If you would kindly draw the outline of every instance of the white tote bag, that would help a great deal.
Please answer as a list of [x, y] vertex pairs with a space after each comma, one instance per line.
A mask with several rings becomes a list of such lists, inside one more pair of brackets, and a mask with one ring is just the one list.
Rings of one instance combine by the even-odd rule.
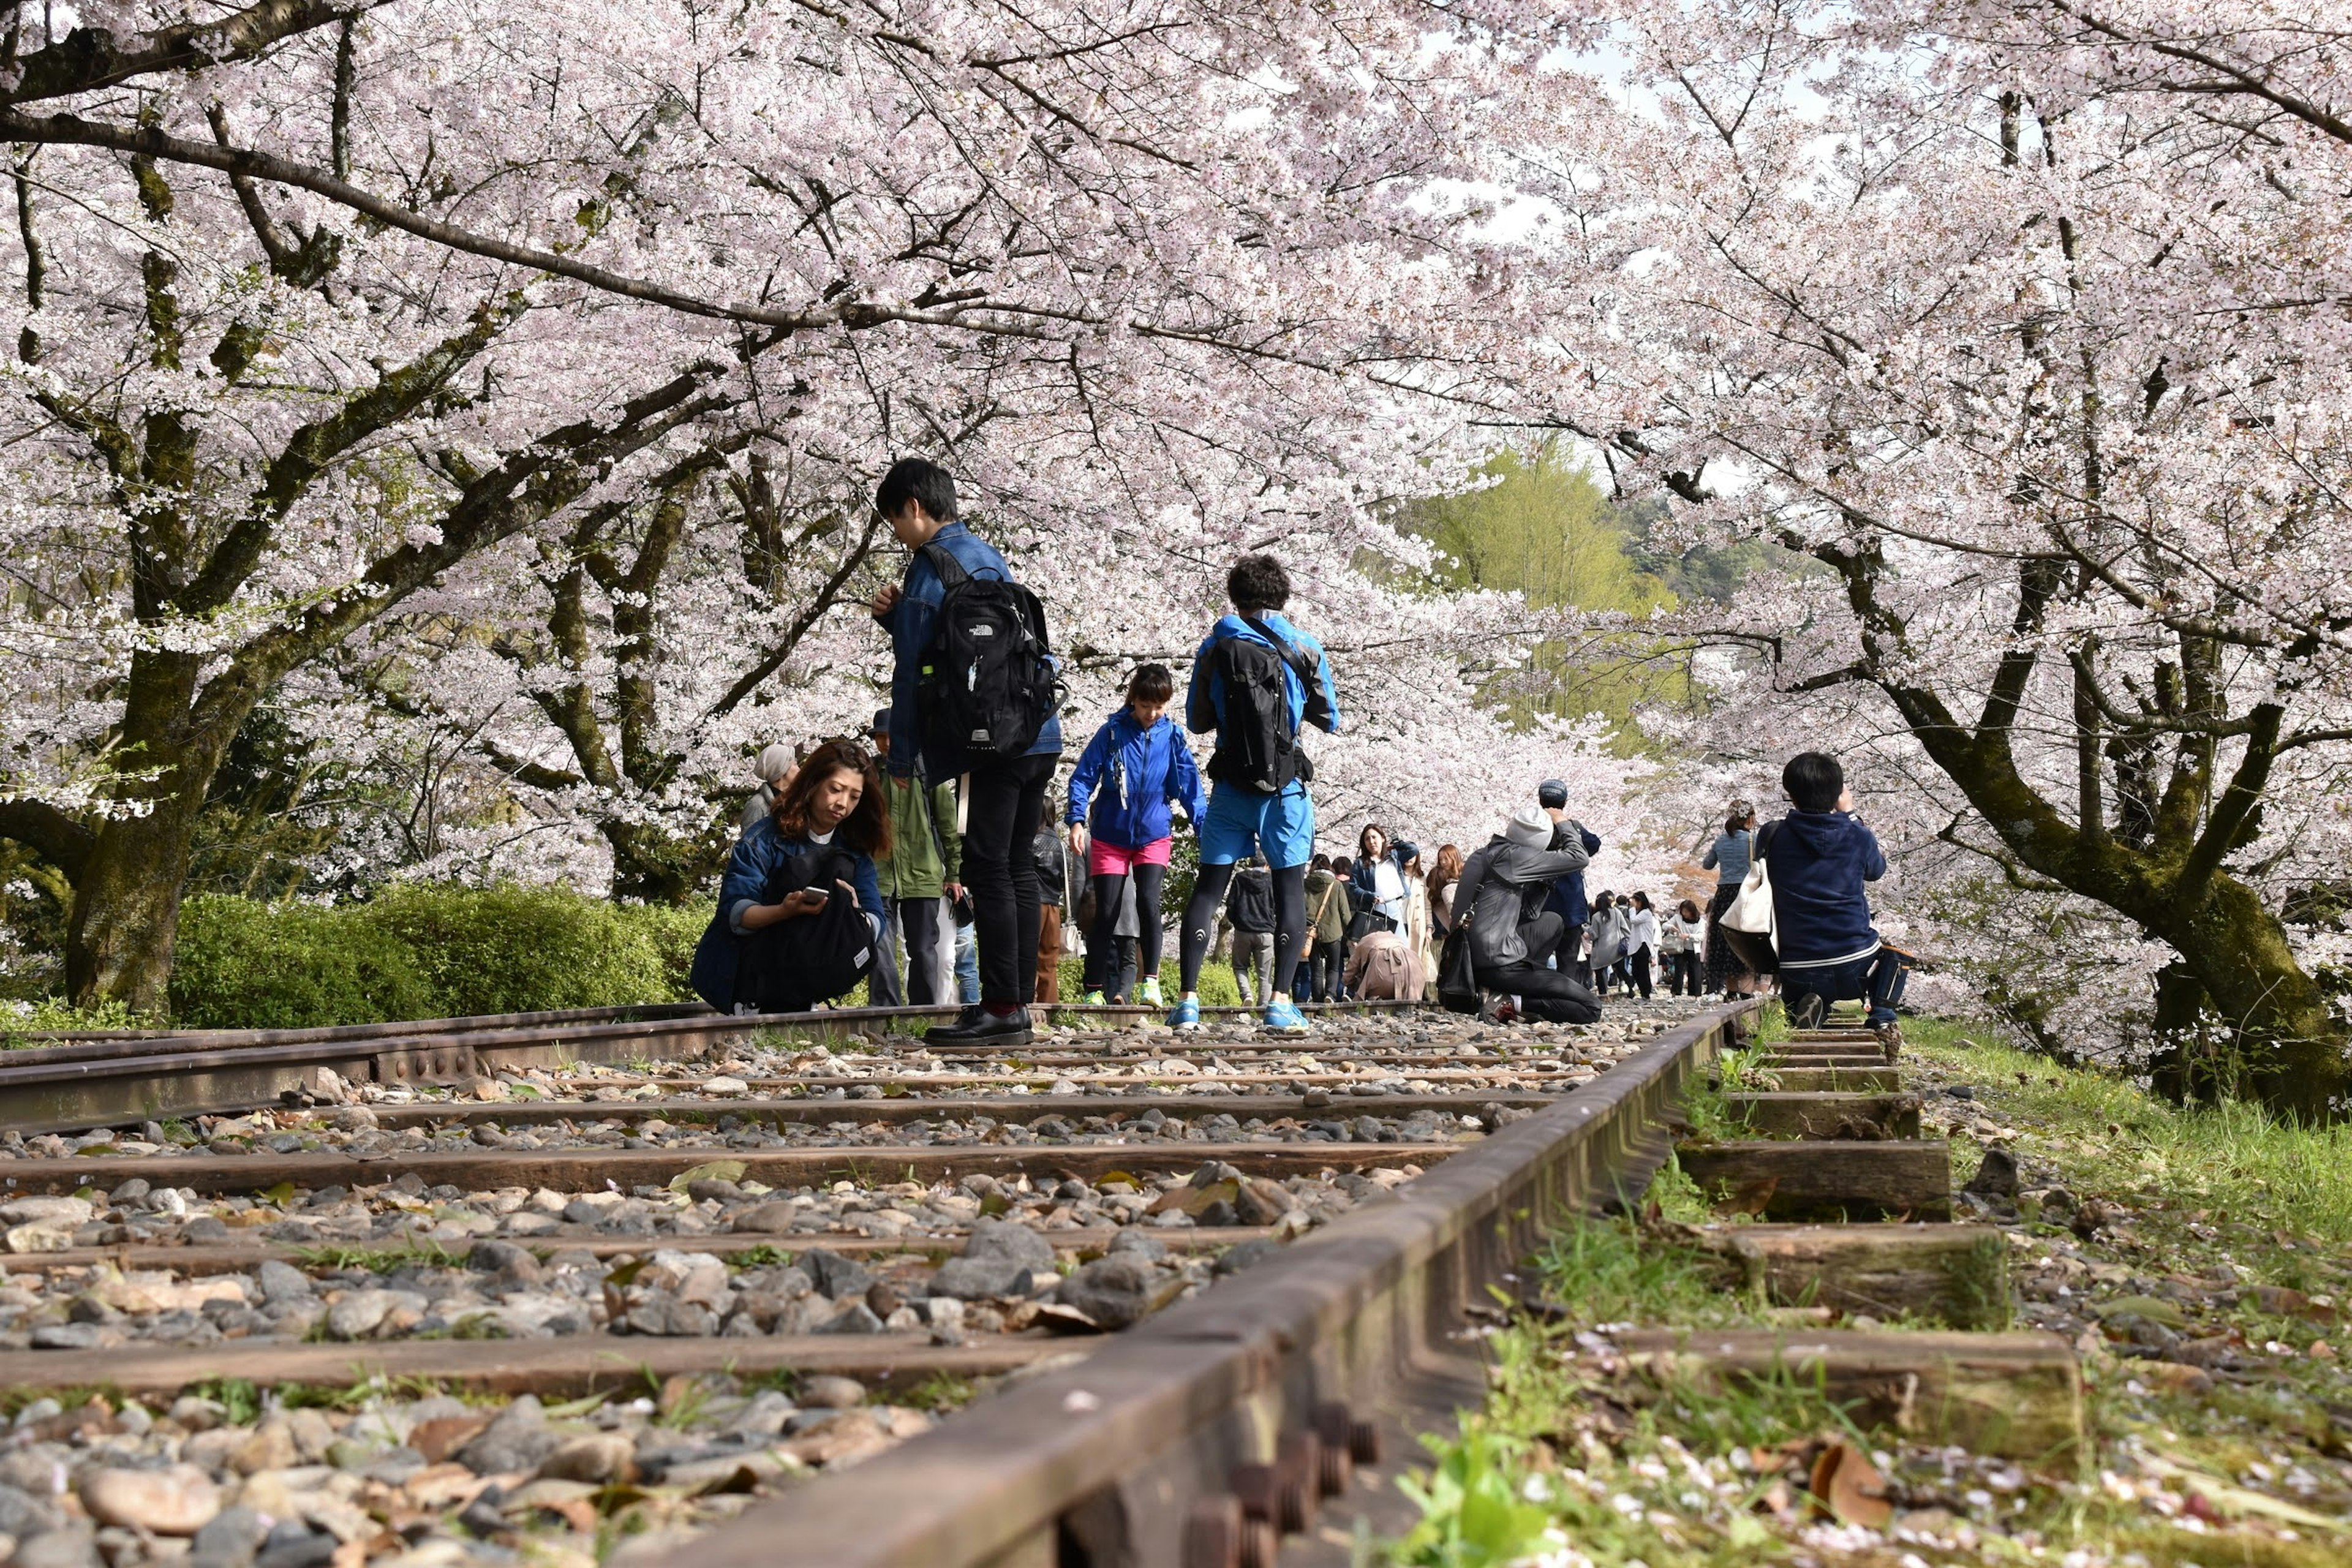
[[1751, 864], [1736, 897], [1721, 916], [1721, 925], [1730, 931], [1764, 939], [1777, 954], [1777, 920], [1763, 837], [1760, 832], [1751, 846]]

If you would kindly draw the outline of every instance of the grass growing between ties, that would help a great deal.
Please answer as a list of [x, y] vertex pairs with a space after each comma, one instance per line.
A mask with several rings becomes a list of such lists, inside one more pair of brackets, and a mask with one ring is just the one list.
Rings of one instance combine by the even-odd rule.
[[[1429, 1567], [1740, 1568], [1767, 1563], [1900, 1568], [2042, 1563], [2071, 1568], [2320, 1568], [2352, 1560], [2352, 1383], [2336, 1353], [2352, 1287], [2352, 1135], [2283, 1127], [2242, 1108], [2173, 1108], [2108, 1075], [2062, 1068], [1945, 1021], [1906, 1019], [1906, 1085], [1926, 1097], [1926, 1135], [1951, 1141], [1958, 1183], [1994, 1147], [2016, 1160], [2019, 1189], [1969, 1205], [2011, 1253], [2019, 1328], [2059, 1335], [2076, 1347], [2087, 1386], [2086, 1450], [2025, 1463], [1929, 1446], [1893, 1429], [1857, 1427], [1859, 1414], [1799, 1378], [1746, 1386], [1697, 1385], [1668, 1371], [1630, 1374], [1608, 1337], [1628, 1326], [1759, 1327], [1801, 1315], [1761, 1304], [1686, 1227], [1706, 1207], [1670, 1165], [1634, 1218], [1580, 1221], [1558, 1233], [1534, 1264], [1546, 1312], [1519, 1320], [1491, 1340], [1492, 1395], [1454, 1434], [1429, 1440], [1430, 1463], [1409, 1489], [1423, 1521], [1373, 1560]], [[1692, 1107], [1695, 1131], [1709, 1122], [1703, 1098]]]

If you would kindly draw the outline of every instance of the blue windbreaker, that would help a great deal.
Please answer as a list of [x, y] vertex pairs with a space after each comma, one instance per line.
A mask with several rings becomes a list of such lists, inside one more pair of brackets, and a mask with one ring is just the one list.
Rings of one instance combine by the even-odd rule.
[[1099, 728], [1081, 755], [1069, 782], [1067, 822], [1086, 822], [1092, 838], [1122, 849], [1139, 849], [1171, 835], [1171, 803], [1181, 805], [1196, 829], [1206, 813], [1205, 798], [1200, 774], [1189, 746], [1172, 722], [1163, 717], [1148, 731], [1138, 723], [1131, 710], [1123, 705]]
[[[1319, 688], [1311, 704], [1303, 681], [1286, 661], [1283, 673], [1289, 701], [1291, 733], [1295, 736], [1303, 724], [1310, 722], [1330, 733], [1339, 731], [1340, 716], [1331, 662], [1318, 640], [1273, 611], [1255, 617], [1296, 648], [1312, 650], [1318, 658]], [[1273, 647], [1236, 614], [1227, 614], [1219, 619], [1195, 653], [1186, 708], [1186, 723], [1195, 733], [1208, 733], [1223, 727], [1225, 696], [1222, 677], [1209, 670], [1208, 656], [1218, 643], [1234, 637]]]

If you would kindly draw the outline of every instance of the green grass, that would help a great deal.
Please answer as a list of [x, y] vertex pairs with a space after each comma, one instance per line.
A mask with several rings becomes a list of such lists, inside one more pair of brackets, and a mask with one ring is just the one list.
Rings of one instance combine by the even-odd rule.
[[[1557, 1233], [1534, 1264], [1560, 1321], [1518, 1322], [1489, 1341], [1493, 1394], [1454, 1434], [1431, 1443], [1433, 1464], [1407, 1489], [1423, 1514], [1419, 1528], [1380, 1547], [1377, 1560], [1429, 1568], [1490, 1568], [1572, 1549], [1599, 1568], [1739, 1568], [1811, 1559], [1856, 1564], [2074, 1562], [2084, 1568], [2331, 1568], [2352, 1555], [2352, 1385], [2340, 1361], [2311, 1353], [2317, 1340], [2352, 1336], [2325, 1305], [2302, 1315], [2264, 1310], [2252, 1286], [2280, 1284], [2341, 1302], [2352, 1298], [2352, 1132], [2284, 1126], [2242, 1106], [2175, 1108], [2101, 1072], [2062, 1068], [1954, 1022], [1906, 1020], [1914, 1087], [1975, 1086], [1975, 1106], [2028, 1165], [2029, 1185], [2056, 1177], [2082, 1199], [2114, 1205], [2108, 1226], [2088, 1240], [2029, 1215], [2008, 1234], [2021, 1266], [2045, 1253], [2074, 1256], [2091, 1269], [2070, 1300], [2096, 1322], [2109, 1303], [2232, 1266], [2246, 1288], [2192, 1304], [2183, 1334], [2239, 1331], [2261, 1356], [2256, 1369], [2199, 1391], [2170, 1387], [2095, 1334], [2084, 1360], [2091, 1451], [2077, 1463], [2022, 1468], [2015, 1489], [1964, 1504], [1976, 1479], [1890, 1432], [1868, 1433], [1865, 1448], [1887, 1453], [1902, 1506], [1948, 1508], [1975, 1534], [1958, 1552], [1897, 1542], [1825, 1552], [1799, 1540], [1809, 1522], [1805, 1468], [1825, 1439], [1864, 1440], [1820, 1389], [1789, 1380], [1726, 1391], [1618, 1378], [1576, 1355], [1575, 1334], [1606, 1324], [1722, 1326], [1765, 1321], [1723, 1261], [1680, 1241], [1674, 1223], [1706, 1212], [1671, 1163], [1644, 1198], [1643, 1221], [1578, 1221]], [[2125, 1484], [2164, 1487], [2164, 1510], [2198, 1506], [2212, 1522], [2193, 1532], [2124, 1489]], [[1929, 1116], [1974, 1121], [1965, 1103], [1930, 1095]], [[1972, 1140], [1954, 1135], [1956, 1180], [1971, 1167]], [[1694, 1129], [1710, 1128], [1716, 1114], [1702, 1095], [1692, 1103]], [[1767, 1015], [1763, 1041], [1783, 1032], [1777, 1006]], [[2310, 1490], [2285, 1484], [2295, 1472], [2316, 1478]]]
[[375, 1274], [388, 1274], [404, 1267], [456, 1268], [465, 1267], [466, 1256], [434, 1241], [411, 1241], [390, 1247], [367, 1247], [352, 1245], [327, 1245], [299, 1248], [294, 1258], [304, 1268], [335, 1270], [362, 1270]]

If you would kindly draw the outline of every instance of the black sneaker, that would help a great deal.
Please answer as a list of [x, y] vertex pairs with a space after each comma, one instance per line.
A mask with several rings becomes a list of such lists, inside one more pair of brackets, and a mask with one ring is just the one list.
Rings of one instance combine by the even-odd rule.
[[985, 1010], [980, 1004], [963, 1005], [953, 1022], [933, 1025], [927, 1033], [927, 1039], [944, 1042], [968, 1037], [971, 1031], [986, 1019]]
[[1826, 1014], [1827, 1005], [1821, 994], [1809, 993], [1798, 998], [1789, 1009], [1789, 1023], [1793, 1031], [1811, 1031], [1820, 1029]]
[[962, 1030], [954, 1037], [961, 1042], [1003, 1047], [1014, 1047], [1031, 1043], [1034, 1036], [1029, 1008], [1023, 1006], [1007, 1015], [999, 1016], [983, 1012], [979, 1021], [969, 1028]]

